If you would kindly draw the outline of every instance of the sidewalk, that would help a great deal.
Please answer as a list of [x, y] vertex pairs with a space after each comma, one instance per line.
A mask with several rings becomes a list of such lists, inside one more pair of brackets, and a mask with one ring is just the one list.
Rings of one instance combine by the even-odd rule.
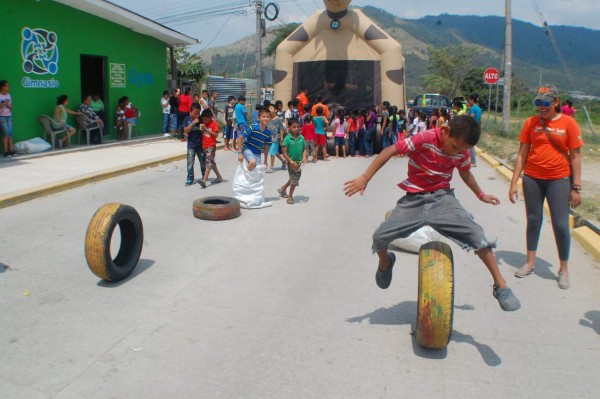
[[184, 159], [186, 155], [186, 144], [177, 140], [160, 135], [126, 141], [90, 146], [74, 146], [68, 149], [50, 151], [38, 154], [24, 155], [0, 160], [0, 208], [6, 207], [47, 195], [154, 166], [163, 163]]

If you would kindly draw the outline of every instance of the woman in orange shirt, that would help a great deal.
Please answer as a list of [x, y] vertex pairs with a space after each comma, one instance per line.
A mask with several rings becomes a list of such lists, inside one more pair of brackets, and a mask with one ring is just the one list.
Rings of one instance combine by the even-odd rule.
[[515, 277], [524, 277], [534, 272], [537, 247], [543, 218], [543, 206], [544, 200], [548, 201], [555, 239], [557, 245], [560, 264], [558, 275], [558, 284], [561, 289], [569, 289], [568, 261], [570, 248], [569, 205], [575, 208], [581, 204], [581, 161], [580, 152], [583, 142], [579, 128], [575, 120], [569, 116], [557, 113], [556, 109], [560, 102], [556, 88], [547, 86], [539, 87], [535, 102], [539, 114], [526, 120], [519, 136], [520, 146], [514, 169], [509, 191], [509, 200], [514, 203], [518, 193], [518, 179], [524, 170], [522, 185], [527, 217], [526, 237], [527, 241], [527, 263], [515, 272]]

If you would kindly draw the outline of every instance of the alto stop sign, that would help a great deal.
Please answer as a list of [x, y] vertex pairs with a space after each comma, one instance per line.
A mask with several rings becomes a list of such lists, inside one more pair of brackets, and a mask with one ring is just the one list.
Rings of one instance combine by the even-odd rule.
[[499, 78], [499, 73], [497, 69], [495, 68], [489, 68], [487, 69], [486, 69], [483, 76], [484, 80], [487, 84], [495, 84], [498, 82]]

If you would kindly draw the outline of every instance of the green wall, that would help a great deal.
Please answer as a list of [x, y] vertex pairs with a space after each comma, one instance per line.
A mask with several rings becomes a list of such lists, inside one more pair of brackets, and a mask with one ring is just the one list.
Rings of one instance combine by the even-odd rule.
[[[81, 55], [106, 56], [106, 86], [108, 90], [104, 99], [110, 135], [114, 134], [114, 114], [118, 99], [126, 94], [142, 113], [138, 127], [141, 135], [160, 133], [162, 125], [162, 117], [159, 99], [166, 87], [166, 63], [165, 54], [166, 44], [154, 38], [136, 33], [122, 26], [49, 0], [0, 0], [0, 15], [4, 16], [0, 29], [0, 80], [8, 80], [11, 86], [10, 92], [13, 99], [14, 138], [15, 142], [43, 135], [41, 126], [37, 120], [39, 114], [53, 114], [57, 96], [64, 94], [69, 96], [69, 108], [75, 111], [81, 100]], [[33, 29], [41, 28], [56, 33], [59, 56], [58, 71], [55, 75], [26, 73], [23, 69], [23, 58], [21, 52], [22, 32], [25, 27]], [[124, 88], [110, 86], [109, 74], [110, 63], [125, 64], [127, 81]], [[22, 82], [23, 77], [40, 80], [54, 79], [61, 85], [57, 88], [24, 88]], [[67, 123], [74, 125], [74, 121], [70, 115]]]

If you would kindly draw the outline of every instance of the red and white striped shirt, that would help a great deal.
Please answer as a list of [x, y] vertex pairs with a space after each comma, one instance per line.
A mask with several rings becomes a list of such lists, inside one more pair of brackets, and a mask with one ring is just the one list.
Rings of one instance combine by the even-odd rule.
[[464, 171], [469, 170], [471, 163], [469, 151], [465, 151], [456, 155], [447, 155], [443, 149], [443, 139], [440, 129], [431, 129], [416, 134], [408, 138], [396, 142], [396, 148], [401, 155], [408, 155], [409, 160], [408, 167], [408, 178], [397, 185], [402, 189], [409, 193], [417, 193], [425, 191], [434, 191], [442, 189], [449, 189], [454, 168]]

